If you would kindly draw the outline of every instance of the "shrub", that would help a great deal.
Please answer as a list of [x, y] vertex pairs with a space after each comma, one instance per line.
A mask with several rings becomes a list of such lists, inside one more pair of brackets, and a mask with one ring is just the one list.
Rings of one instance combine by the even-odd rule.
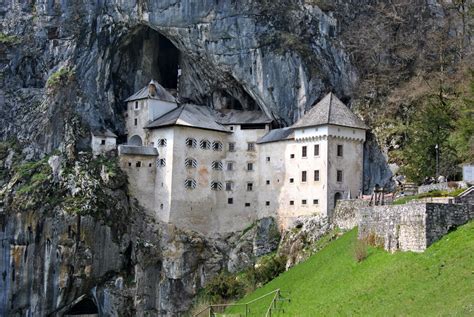
[[257, 263], [253, 269], [249, 269], [247, 273], [248, 279], [254, 282], [254, 286], [259, 286], [267, 283], [276, 277], [281, 273], [285, 271], [286, 267], [286, 257], [279, 255], [273, 254], [268, 256], [262, 257]]
[[226, 272], [219, 274], [209, 281], [209, 282], [204, 289], [204, 294], [207, 299], [212, 303], [218, 302], [222, 300], [229, 300], [239, 298], [245, 294], [244, 290], [244, 286], [242, 282], [237, 279], [237, 277]]
[[355, 244], [354, 245], [354, 257], [357, 262], [361, 262], [368, 257], [368, 245], [366, 241], [364, 240], [356, 240]]
[[57, 71], [51, 74], [52, 75], [48, 78], [46, 86], [51, 89], [56, 87], [60, 85], [62, 82], [67, 81], [73, 77], [75, 73], [73, 69], [70, 67], [62, 67]]
[[7, 45], [11, 45], [19, 43], [19, 40], [17, 36], [4, 34], [5, 33], [0, 32], [0, 43], [3, 44]]

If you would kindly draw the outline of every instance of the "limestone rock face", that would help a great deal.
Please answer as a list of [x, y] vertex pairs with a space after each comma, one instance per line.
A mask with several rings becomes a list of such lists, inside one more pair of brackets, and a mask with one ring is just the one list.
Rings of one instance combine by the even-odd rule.
[[300, 1], [208, 1], [172, 0], [147, 2], [114, 0], [105, 2], [76, 1], [70, 2], [45, 1], [41, 2], [6, 2], [0, 9], [0, 25], [3, 33], [13, 36], [10, 41], [0, 43], [0, 68], [3, 74], [0, 98], [0, 137], [16, 135], [23, 141], [32, 140], [31, 151], [51, 150], [63, 144], [66, 124], [72, 115], [78, 115], [85, 126], [106, 125], [118, 132], [123, 131], [123, 100], [153, 77], [169, 88], [176, 88], [176, 64], [180, 64], [179, 99], [221, 107], [231, 105], [250, 109], [260, 107], [283, 124], [291, 124], [323, 94], [333, 88], [340, 97], [349, 96], [357, 76], [344, 51], [335, 37], [336, 21], [315, 6], [307, 5]]
[[[157, 222], [127, 196], [125, 178], [112, 158], [91, 159], [88, 154], [78, 154], [78, 160], [68, 164], [62, 156], [54, 156], [27, 166], [15, 164], [17, 172], [1, 170], [2, 175], [12, 175], [0, 190], [0, 255], [0, 271], [3, 276], [0, 280], [0, 316], [61, 316], [80, 304], [82, 299], [93, 301], [100, 316], [175, 316], [185, 313], [190, 307], [197, 292], [211, 277], [228, 268], [238, 271], [254, 265], [257, 253], [254, 249], [254, 241], [261, 241], [269, 231], [260, 227], [269, 228], [275, 225], [275, 219], [267, 218], [256, 224], [249, 230], [221, 236], [205, 237], [194, 232], [180, 230], [173, 226]], [[258, 255], [274, 251], [277, 246], [278, 237], [273, 237], [263, 250], [259, 249]]]

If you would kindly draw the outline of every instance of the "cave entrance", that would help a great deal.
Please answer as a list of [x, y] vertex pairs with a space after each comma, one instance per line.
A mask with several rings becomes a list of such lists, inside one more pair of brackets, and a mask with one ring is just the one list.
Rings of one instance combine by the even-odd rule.
[[158, 55], [158, 65], [160, 76], [160, 84], [164, 87], [170, 89], [177, 89], [178, 79], [179, 55], [179, 51], [170, 40], [160, 34], [159, 34], [158, 38], [159, 42], [158, 44], [159, 48]]
[[64, 315], [65, 316], [86, 316], [90, 317], [95, 316], [99, 316], [98, 312], [98, 308], [97, 306], [92, 299], [88, 298], [84, 298], [70, 308]]
[[147, 26], [140, 26], [122, 38], [121, 42], [115, 50], [115, 53], [112, 59], [112, 79], [114, 83], [114, 95], [119, 96], [117, 101], [120, 102], [148, 84], [153, 78], [164, 87], [171, 90], [176, 90], [178, 83], [178, 69], [181, 58], [181, 54], [177, 47], [166, 37], [155, 30]]

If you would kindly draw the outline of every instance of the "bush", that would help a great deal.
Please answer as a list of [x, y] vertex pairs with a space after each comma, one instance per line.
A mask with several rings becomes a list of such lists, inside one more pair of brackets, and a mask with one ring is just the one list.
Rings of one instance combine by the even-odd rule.
[[356, 240], [355, 244], [354, 245], [354, 257], [357, 262], [361, 262], [368, 257], [368, 245], [366, 241], [364, 240]]
[[70, 80], [75, 74], [74, 70], [70, 67], [62, 67], [57, 71], [51, 74], [47, 81], [46, 86], [51, 89], [52, 88], [58, 87], [63, 82]]
[[236, 299], [242, 297], [245, 293], [244, 288], [245, 288], [243, 283], [237, 279], [237, 277], [226, 272], [225, 272], [218, 275], [211, 279], [204, 289], [204, 294], [207, 299], [212, 303], [218, 302], [222, 300], [227, 301], [232, 299]]
[[249, 269], [246, 273], [246, 278], [251, 285], [255, 287], [259, 287], [275, 278], [280, 274], [285, 271], [286, 267], [286, 262], [287, 260], [285, 256], [275, 255], [277, 254], [273, 254], [261, 258], [254, 267]]

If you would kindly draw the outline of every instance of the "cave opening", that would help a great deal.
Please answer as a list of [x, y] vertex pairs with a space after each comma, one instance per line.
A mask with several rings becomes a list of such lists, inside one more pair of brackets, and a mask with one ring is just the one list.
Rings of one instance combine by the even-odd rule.
[[98, 308], [97, 306], [92, 299], [88, 298], [85, 298], [80, 301], [71, 307], [64, 315], [65, 316], [72, 316], [85, 315], [98, 316]]
[[181, 53], [177, 47], [165, 36], [152, 28], [145, 26], [140, 26], [124, 37], [118, 46], [112, 60], [112, 78], [114, 90], [114, 94], [119, 97], [118, 102], [122, 104], [122, 101], [149, 83], [150, 79], [154, 79], [164, 87], [172, 91], [176, 91], [178, 84], [178, 71], [181, 57]]

